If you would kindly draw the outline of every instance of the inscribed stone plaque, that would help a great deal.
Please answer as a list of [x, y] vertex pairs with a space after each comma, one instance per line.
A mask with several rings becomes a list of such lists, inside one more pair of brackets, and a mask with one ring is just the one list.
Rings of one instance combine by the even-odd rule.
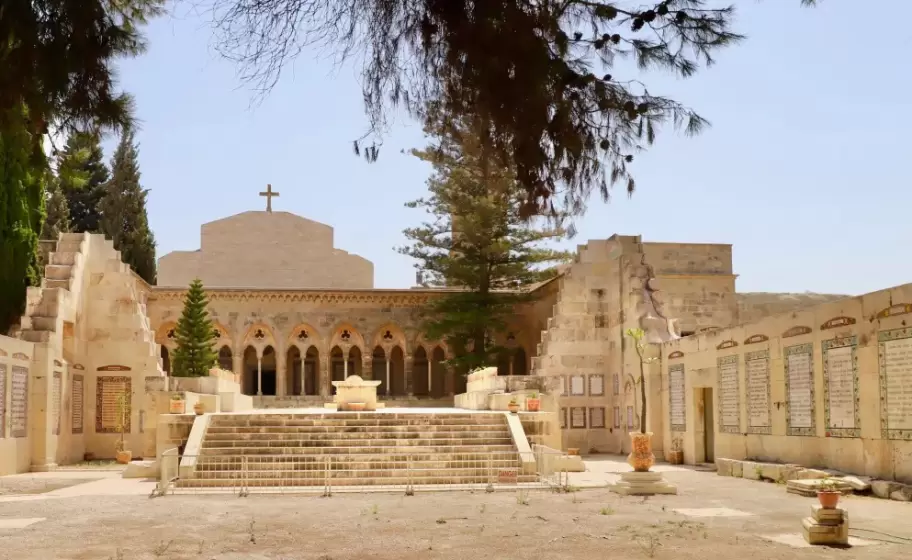
[[621, 416], [620, 407], [616, 406], [615, 406], [613, 411], [614, 413], [614, 428], [618, 428], [619, 430], [621, 423]]
[[125, 433], [131, 433], [131, 398], [131, 378], [124, 376], [98, 376], [96, 390], [96, 415], [95, 419], [96, 433], [120, 433], [121, 415], [119, 408], [118, 400], [121, 396], [125, 397], [125, 408], [124, 413], [125, 419], [123, 428]]
[[604, 376], [600, 374], [594, 374], [589, 376], [589, 396], [604, 396]]
[[83, 375], [78, 374], [73, 375], [72, 390], [72, 434], [82, 434], [84, 423], [84, 388]]
[[853, 337], [839, 338], [823, 341], [822, 345], [824, 382], [824, 401], [826, 424], [826, 436], [831, 437], [860, 437], [860, 419], [857, 368], [857, 338]]
[[813, 371], [813, 347], [811, 343], [787, 347], [784, 350], [785, 358], [784, 362], [787, 405], [786, 413], [787, 435], [815, 436], [815, 397]]
[[51, 390], [51, 409], [52, 435], [59, 435], [60, 431], [61, 401], [62, 377], [62, 373], [56, 370], [53, 374]]
[[634, 420], [634, 406], [627, 406], [627, 423], [626, 427], [629, 429], [635, 429]]
[[571, 428], [586, 428], [586, 408], [582, 407], [572, 407], [570, 410], [570, 422]]
[[13, 366], [11, 372], [11, 385], [10, 390], [11, 396], [10, 415], [10, 421], [11, 431], [10, 436], [14, 438], [27, 437], [28, 433], [28, 382], [29, 370], [21, 366]]
[[682, 363], [669, 367], [670, 423], [672, 431], [686, 431], [685, 392], [685, 383], [684, 366]]
[[770, 380], [769, 353], [768, 349], [745, 353], [745, 366], [747, 393], [748, 433], [763, 434], [771, 434], [771, 424], [770, 397], [771, 391]]
[[740, 393], [739, 388], [738, 355], [732, 355], [718, 358], [717, 362], [719, 394], [718, 400], [719, 412], [719, 431], [723, 433], [740, 433]]
[[619, 374], [614, 374], [613, 379], [613, 394], [615, 395], [619, 395], [620, 393], [620, 378]]
[[567, 407], [566, 409], [565, 407], [560, 409], [560, 428], [562, 429], [566, 429], [567, 427]]
[[889, 439], [912, 440], [912, 328], [904, 328], [878, 332], [879, 349], [881, 416], [883, 437]]
[[5, 438], [6, 422], [6, 388], [7, 368], [6, 364], [0, 364], [0, 439]]
[[560, 394], [562, 395], [566, 395], [567, 393], [567, 387], [566, 376], [560, 376]]
[[570, 377], [570, 394], [574, 396], [578, 396], [585, 395], [585, 377], [581, 375], [575, 375]]
[[590, 428], [605, 428], [605, 409], [600, 407], [596, 408], [589, 408], [590, 420]]

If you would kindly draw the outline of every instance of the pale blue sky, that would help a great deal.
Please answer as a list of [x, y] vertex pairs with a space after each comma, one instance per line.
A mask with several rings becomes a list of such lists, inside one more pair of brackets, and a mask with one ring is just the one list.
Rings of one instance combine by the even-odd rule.
[[[869, 13], [890, 14], [873, 22], [860, 20], [857, 7], [838, 0], [827, 0], [817, 9], [800, 9], [798, 0], [739, 1], [738, 30], [750, 35], [748, 41], [718, 56], [718, 65], [686, 81], [655, 73], [646, 78], [653, 92], [671, 96], [698, 109], [714, 126], [696, 139], [662, 133], [656, 146], [635, 161], [638, 192], [628, 200], [621, 190], [608, 205], [594, 199], [571, 246], [614, 234], [641, 234], [646, 241], [733, 243], [738, 291], [807, 291], [859, 294], [912, 280], [910, 208], [912, 197], [906, 165], [910, 156], [907, 134], [912, 126], [907, 58], [912, 49], [912, 1], [872, 0]], [[421, 220], [421, 212], [404, 208], [402, 203], [422, 195], [429, 168], [399, 150], [423, 145], [420, 126], [405, 119], [388, 135], [379, 163], [368, 164], [352, 155], [351, 144], [367, 127], [355, 67], [337, 69], [314, 53], [300, 58], [265, 102], [251, 108], [252, 94], [237, 81], [234, 66], [214, 53], [206, 20], [179, 6], [174, 15], [157, 20], [148, 28], [149, 53], [121, 65], [121, 85], [135, 95], [142, 128], [138, 135], [143, 185], [151, 190], [148, 209], [160, 256], [175, 249], [198, 249], [201, 223], [265, 205], [257, 193], [270, 182], [281, 194], [273, 206], [334, 226], [336, 246], [374, 261], [376, 287], [409, 287], [415, 278], [411, 260], [392, 251], [404, 241], [400, 230]]]

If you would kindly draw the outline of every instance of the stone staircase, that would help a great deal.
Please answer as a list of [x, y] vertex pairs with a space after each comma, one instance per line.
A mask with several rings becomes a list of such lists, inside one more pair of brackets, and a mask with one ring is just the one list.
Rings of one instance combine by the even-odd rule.
[[[197, 458], [184, 456], [177, 487], [284, 487], [295, 486], [466, 485], [504, 482], [505, 478], [514, 483], [535, 482], [536, 476], [523, 473], [520, 456], [512, 439], [504, 413], [400, 413], [396, 412], [348, 413], [328, 412], [308, 414], [272, 413], [211, 415]], [[186, 467], [188, 459], [196, 461], [191, 472]]]
[[101, 236], [84, 233], [61, 233], [53, 250], [48, 255], [41, 287], [28, 287], [26, 309], [20, 323], [18, 338], [37, 343], [55, 342], [59, 346], [62, 340], [65, 322], [75, 323], [78, 316], [91, 327], [97, 326], [104, 328], [104, 335], [98, 330], [94, 336], [96, 340], [115, 340], [131, 344], [123, 350], [131, 355], [141, 357], [149, 374], [155, 373], [164, 377], [159, 350], [138, 285], [142, 282], [122, 260], [120, 252], [114, 249], [112, 241]]

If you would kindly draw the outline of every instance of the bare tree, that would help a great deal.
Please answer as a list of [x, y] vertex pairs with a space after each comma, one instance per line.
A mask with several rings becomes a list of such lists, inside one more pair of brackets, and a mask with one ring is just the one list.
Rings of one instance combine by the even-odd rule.
[[713, 62], [713, 53], [743, 38], [731, 30], [734, 7], [707, 0], [228, 0], [212, 0], [219, 52], [240, 65], [243, 79], [265, 93], [275, 85], [285, 65], [309, 47], [328, 47], [343, 59], [356, 56], [363, 62], [363, 95], [371, 130], [355, 143], [355, 152], [376, 160], [390, 107], [400, 105], [417, 114], [429, 99], [444, 103], [447, 114], [473, 118], [487, 125], [485, 142], [491, 153], [515, 165], [517, 177], [527, 193], [522, 214], [581, 213], [593, 189], [607, 201], [611, 184], [622, 182], [630, 194], [636, 186], [629, 167], [635, 154], [652, 144], [662, 126], [671, 126], [695, 135], [709, 123], [695, 112], [670, 98], [653, 94], [641, 80], [611, 74], [620, 58], [630, 59], [641, 70], [662, 69], [686, 78]]

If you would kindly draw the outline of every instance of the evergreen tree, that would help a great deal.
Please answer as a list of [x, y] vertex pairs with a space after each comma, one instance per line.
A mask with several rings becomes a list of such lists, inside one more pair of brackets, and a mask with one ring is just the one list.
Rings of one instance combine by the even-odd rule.
[[209, 318], [207, 309], [208, 301], [202, 283], [199, 279], [195, 279], [190, 285], [188, 292], [184, 300], [184, 307], [175, 332], [176, 347], [171, 357], [172, 375], [179, 377], [198, 377], [208, 375], [209, 369], [214, 366], [218, 355], [213, 348], [214, 336], [214, 328]]
[[427, 119], [426, 133], [437, 138], [438, 144], [422, 150], [412, 150], [413, 155], [432, 164], [434, 171], [428, 182], [430, 196], [407, 204], [408, 207], [425, 209], [432, 218], [420, 226], [403, 230], [411, 244], [398, 250], [418, 260], [416, 266], [428, 285], [460, 288], [432, 300], [424, 310], [424, 326], [429, 337], [446, 340], [457, 353], [452, 363], [461, 371], [495, 363], [496, 356], [504, 350], [493, 343], [494, 335], [505, 330], [508, 318], [519, 304], [530, 298], [522, 289], [553, 276], [557, 271], [546, 266], [563, 262], [570, 258], [569, 253], [542, 247], [544, 241], [561, 239], [566, 234], [561, 228], [529, 223], [520, 216], [524, 193], [516, 181], [513, 169], [493, 165], [488, 159], [479, 134], [465, 120], [454, 126], [432, 110]]
[[57, 168], [61, 190], [66, 198], [68, 207], [71, 231], [80, 233], [85, 232], [96, 233], [100, 232], [100, 203], [104, 193], [104, 187], [109, 178], [109, 171], [103, 160], [103, 153], [100, 142], [100, 134], [87, 132], [75, 132], [68, 137], [66, 146], [59, 158]]
[[32, 133], [45, 134], [48, 128], [68, 132], [88, 126], [114, 127], [126, 124], [130, 118], [130, 97], [117, 90], [113, 61], [118, 58], [137, 55], [145, 49], [140, 27], [150, 18], [162, 12], [164, 0], [3, 0], [0, 5], [0, 113], [4, 113], [24, 103], [32, 116]]
[[[339, 0], [308, 1], [274, 0], [214, 0], [214, 19], [219, 37], [216, 48], [230, 60], [239, 63], [241, 76], [265, 92], [275, 85], [286, 65], [315, 42], [334, 49], [340, 56], [364, 60], [362, 93], [372, 132], [386, 131], [390, 112], [403, 108], [417, 114], [428, 100], [442, 100], [453, 115], [477, 118], [488, 125], [482, 132], [493, 155], [512, 167], [526, 193], [524, 214], [549, 213], [554, 205], [574, 213], [582, 212], [592, 190], [608, 198], [610, 185], [621, 181], [629, 192], [635, 188], [630, 164], [638, 151], [651, 145], [662, 128], [679, 128], [692, 135], [708, 124], [693, 110], [671, 98], [653, 94], [648, 72], [667, 72], [686, 79], [712, 63], [717, 53], [742, 39], [734, 30], [735, 2], [696, 0]], [[376, 143], [363, 150], [369, 161], [378, 158]], [[818, 0], [800, 0], [801, 5], [814, 5]]]
[[138, 155], [138, 148], [134, 140], [134, 133], [132, 129], [126, 129], [123, 134], [111, 162], [112, 177], [105, 186], [104, 195], [100, 204], [102, 232], [113, 240], [115, 249], [121, 251], [123, 261], [130, 265], [137, 274], [150, 284], [156, 284], [155, 238], [149, 227], [146, 206], [148, 190], [141, 188]]
[[45, 202], [46, 206], [46, 214], [44, 223], [41, 232], [40, 240], [57, 240], [60, 233], [70, 232], [69, 215], [69, 211], [66, 198], [61, 190], [58, 178], [53, 176], [49, 178]]
[[38, 249], [39, 234], [44, 220], [44, 192], [48, 171], [46, 158], [42, 150], [41, 137], [31, 132], [32, 128], [27, 110], [21, 106], [16, 109], [0, 112], [0, 334], [5, 334], [16, 324], [24, 310], [26, 287], [40, 283], [40, 267]]

